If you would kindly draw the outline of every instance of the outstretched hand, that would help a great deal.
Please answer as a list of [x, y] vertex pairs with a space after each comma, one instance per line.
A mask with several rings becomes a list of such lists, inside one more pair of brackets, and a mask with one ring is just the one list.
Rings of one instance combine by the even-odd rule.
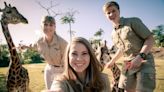
[[29, 48], [31, 48], [32, 44], [29, 45], [29, 46], [21, 44], [20, 43], [18, 48], [22, 50]]

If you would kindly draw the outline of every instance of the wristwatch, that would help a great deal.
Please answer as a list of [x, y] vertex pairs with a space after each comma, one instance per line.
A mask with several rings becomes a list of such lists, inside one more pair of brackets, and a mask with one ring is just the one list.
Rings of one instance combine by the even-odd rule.
[[144, 53], [139, 53], [140, 57], [144, 60], [146, 59], [146, 54]]

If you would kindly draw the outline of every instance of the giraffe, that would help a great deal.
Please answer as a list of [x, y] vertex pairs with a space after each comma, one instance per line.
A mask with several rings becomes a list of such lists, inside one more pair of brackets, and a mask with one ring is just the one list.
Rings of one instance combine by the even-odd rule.
[[[99, 42], [99, 45], [96, 51], [96, 55], [98, 60], [101, 64], [103, 66], [108, 62], [110, 61], [112, 57], [110, 55], [109, 50], [106, 44], [107, 43], [105, 40], [104, 45], [101, 45]], [[124, 92], [124, 89], [118, 88], [119, 79], [120, 77], [121, 71], [117, 65], [115, 64], [109, 69], [111, 69], [113, 77], [114, 80], [112, 81], [114, 81], [112, 85], [112, 92]]]
[[9, 48], [10, 56], [11, 57], [10, 60], [9, 68], [7, 76], [7, 85], [6, 85], [8, 92], [27, 92], [27, 91], [29, 84], [29, 77], [27, 69], [25, 69], [22, 65], [19, 57], [14, 44], [12, 39], [8, 28], [8, 24], [12, 24], [25, 23], [27, 24], [28, 23], [27, 19], [22, 16], [17, 10], [16, 7], [11, 7], [11, 4], [7, 5], [4, 1], [5, 7], [4, 9], [0, 9], [0, 12], [2, 12], [1, 18], [0, 22], [1, 22], [2, 29], [4, 34]]

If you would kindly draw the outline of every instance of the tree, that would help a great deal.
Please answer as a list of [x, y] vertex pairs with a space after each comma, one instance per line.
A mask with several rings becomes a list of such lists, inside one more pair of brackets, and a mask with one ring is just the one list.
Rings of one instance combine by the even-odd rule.
[[70, 11], [65, 13], [63, 17], [61, 17], [61, 23], [64, 24], [69, 24], [69, 28], [70, 38], [70, 42], [72, 39], [73, 34], [74, 36], [75, 31], [72, 31], [72, 27], [71, 29], [72, 25], [70, 24], [75, 23], [75, 17], [74, 16], [77, 12], [78, 14], [78, 11], [74, 11], [71, 9]]
[[103, 35], [104, 31], [103, 29], [99, 28], [99, 30], [93, 35], [97, 37], [97, 36], [100, 37]]
[[156, 29], [152, 30], [154, 38], [155, 38], [155, 45], [159, 47], [164, 47], [164, 25], [159, 25], [159, 27], [158, 25]]
[[104, 32], [105, 31], [101, 28], [99, 28], [97, 32], [94, 34], [94, 39], [93, 37], [92, 42], [95, 44], [99, 44], [102, 40], [102, 38], [101, 38]]
[[37, 4], [38, 2], [39, 6], [40, 6], [45, 10], [47, 10], [45, 11], [49, 14], [48, 15], [55, 17], [54, 18], [59, 15], [61, 15], [61, 13], [57, 12], [55, 12], [53, 8], [58, 6], [60, 4], [55, 3], [54, 5], [53, 2], [54, 1], [56, 0], [52, 0], [49, 2], [49, 6], [45, 7], [47, 6], [43, 5], [40, 1], [36, 1]]
[[0, 45], [1, 50], [0, 55], [1, 56], [0, 59], [0, 67], [7, 67], [9, 65], [10, 61], [9, 55], [10, 56], [7, 44], [2, 44], [4, 45]]
[[96, 50], [99, 45], [100, 45], [102, 40], [102, 36], [104, 32], [105, 31], [101, 28], [99, 28], [98, 31], [95, 32], [93, 37], [89, 39], [89, 41], [91, 44], [94, 50]]
[[23, 53], [22, 57], [23, 61], [22, 63], [26, 64], [35, 63], [42, 63], [43, 62], [43, 58], [41, 58], [39, 53], [33, 50], [28, 49], [24, 52]]

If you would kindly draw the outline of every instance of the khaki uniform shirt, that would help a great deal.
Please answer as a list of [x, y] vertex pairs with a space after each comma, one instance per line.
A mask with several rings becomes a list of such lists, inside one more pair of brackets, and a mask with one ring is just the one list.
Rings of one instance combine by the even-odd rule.
[[[123, 51], [123, 56], [124, 54], [125, 59], [129, 60], [133, 59], [136, 55], [138, 55], [143, 45], [146, 38], [151, 35], [151, 32], [149, 30], [142, 22], [139, 18], [122, 18], [124, 17], [120, 18], [120, 23], [119, 27], [112, 31], [112, 38], [114, 45], [118, 48]], [[149, 72], [153, 71], [154, 73], [154, 61], [153, 57], [151, 53], [150, 52], [147, 56], [148, 63], [143, 65], [144, 67], [145, 65], [145, 69], [142, 70], [145, 72]]]
[[[67, 80], [62, 81], [58, 81], [57, 80], [53, 81], [53, 82], [50, 90], [53, 91], [57, 91], [55, 90], [62, 89], [63, 91], [64, 92], [77, 92], [75, 91], [74, 90], [70, 84]], [[110, 89], [110, 85], [109, 80], [107, 74], [103, 74], [102, 72], [102, 78], [105, 84], [104, 89], [104, 90], [100, 92], [111, 92]], [[79, 85], [78, 88], [79, 89], [78, 92], [84, 92], [83, 87], [84, 89], [84, 85], [78, 80], [76, 81], [76, 85]], [[89, 81], [89, 77], [86, 78], [86, 83], [90, 82]]]
[[67, 43], [64, 39], [57, 35], [54, 35], [54, 37], [51, 43], [49, 44], [47, 43], [44, 37], [40, 38], [32, 47], [34, 47], [32, 48], [38, 51], [48, 64], [53, 65], [57, 65], [61, 66], [59, 65], [63, 64], [63, 61], [62, 61], [64, 54], [67, 44]]

